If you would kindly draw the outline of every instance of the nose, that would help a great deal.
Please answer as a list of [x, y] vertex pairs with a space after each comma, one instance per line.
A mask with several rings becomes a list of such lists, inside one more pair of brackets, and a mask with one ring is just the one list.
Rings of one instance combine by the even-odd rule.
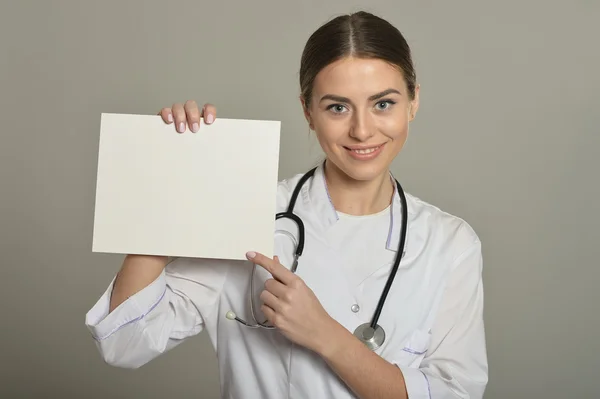
[[360, 112], [357, 112], [353, 115], [350, 130], [350, 136], [361, 142], [366, 141], [374, 135], [374, 128], [373, 124], [372, 117], [369, 112], [364, 111]]

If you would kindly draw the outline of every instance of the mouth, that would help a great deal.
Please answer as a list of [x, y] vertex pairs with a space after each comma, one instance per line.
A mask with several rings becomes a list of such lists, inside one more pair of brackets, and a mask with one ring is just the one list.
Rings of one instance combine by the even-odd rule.
[[385, 143], [379, 145], [367, 147], [362, 146], [362, 147], [357, 146], [343, 147], [349, 154], [351, 156], [356, 159], [361, 160], [369, 160], [374, 158], [378, 156], [381, 152], [385, 145]]

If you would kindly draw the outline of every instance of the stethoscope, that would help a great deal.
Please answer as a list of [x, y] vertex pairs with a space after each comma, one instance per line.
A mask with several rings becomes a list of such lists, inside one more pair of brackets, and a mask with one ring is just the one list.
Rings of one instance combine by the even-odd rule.
[[[355, 330], [353, 334], [371, 350], [376, 350], [384, 343], [386, 336], [383, 328], [378, 323], [384, 304], [398, 269], [401, 259], [403, 255], [407, 231], [407, 205], [404, 192], [399, 182], [395, 180], [401, 200], [402, 208], [402, 218], [401, 235], [398, 248], [392, 269], [383, 290], [373, 316], [370, 322], [359, 325]], [[298, 228], [298, 241], [296, 241], [292, 234], [285, 232], [294, 242], [296, 248], [292, 264], [290, 270], [295, 273], [298, 265], [298, 259], [303, 254], [305, 233], [304, 225], [301, 219], [296, 215], [293, 212], [300, 190], [306, 181], [313, 176], [316, 168], [314, 168], [304, 174], [294, 189], [287, 211], [276, 214], [276, 220], [286, 218], [295, 222]], [[248, 327], [255, 328], [275, 329], [275, 327], [265, 324], [267, 322], [258, 322], [255, 313], [253, 300], [254, 284], [254, 273], [256, 269], [256, 265], [254, 264], [252, 270], [250, 281], [250, 293], [249, 298], [251, 313], [255, 324], [251, 324], [240, 318], [232, 311], [227, 312], [226, 317], [231, 320], [235, 320]]]

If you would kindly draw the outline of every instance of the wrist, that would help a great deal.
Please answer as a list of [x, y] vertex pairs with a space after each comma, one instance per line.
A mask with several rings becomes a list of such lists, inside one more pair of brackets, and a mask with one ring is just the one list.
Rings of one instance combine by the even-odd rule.
[[326, 361], [330, 360], [336, 356], [336, 354], [343, 350], [347, 347], [353, 336], [349, 331], [336, 321], [334, 319], [330, 319], [330, 323], [323, 325], [323, 335], [318, 341], [315, 349], [316, 353], [320, 355]]

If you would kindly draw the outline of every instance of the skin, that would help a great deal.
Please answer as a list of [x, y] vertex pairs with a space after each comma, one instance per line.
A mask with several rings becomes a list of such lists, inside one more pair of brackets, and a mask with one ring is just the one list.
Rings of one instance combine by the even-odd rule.
[[[332, 201], [337, 210], [348, 214], [361, 215], [377, 212], [384, 209], [389, 205], [393, 191], [393, 186], [389, 176], [389, 166], [405, 144], [409, 129], [409, 122], [413, 120], [418, 108], [418, 98], [419, 88], [417, 87], [414, 101], [410, 98], [403, 75], [398, 69], [381, 60], [349, 58], [345, 58], [327, 66], [316, 76], [312, 97], [308, 105], [301, 99], [305, 116], [310, 126], [314, 130], [326, 156], [325, 172]], [[350, 156], [347, 147], [370, 147], [384, 143], [383, 151], [376, 159], [368, 161], [357, 161]], [[379, 95], [387, 91], [396, 91], [385, 95]]]
[[[300, 100], [308, 125], [314, 130], [326, 156], [325, 174], [332, 202], [338, 211], [355, 215], [371, 214], [385, 209], [391, 202], [394, 190], [388, 167], [406, 143], [410, 123], [415, 117], [419, 104], [419, 86], [414, 97], [410, 97], [402, 72], [384, 61], [349, 57], [335, 62], [321, 70], [315, 79], [311, 101]], [[379, 398], [408, 398], [401, 370], [370, 350], [326, 312], [313, 292], [302, 279], [280, 264], [277, 256], [273, 259], [249, 250], [247, 257], [270, 273], [274, 278], [267, 280], [260, 297], [262, 304], [261, 309], [271, 324], [290, 340], [319, 354], [339, 377], [362, 399]], [[166, 257], [128, 255], [116, 280], [110, 306], [111, 311], [130, 296], [152, 282], [162, 271], [166, 264]], [[194, 100], [162, 109], [160, 114], [165, 123], [174, 124], [177, 132], [198, 132], [200, 119], [210, 125], [216, 118], [216, 108], [211, 104], [206, 104], [200, 109]], [[358, 160], [350, 156], [348, 148], [357, 147], [364, 148], [383, 145], [381, 152], [375, 159]]]

